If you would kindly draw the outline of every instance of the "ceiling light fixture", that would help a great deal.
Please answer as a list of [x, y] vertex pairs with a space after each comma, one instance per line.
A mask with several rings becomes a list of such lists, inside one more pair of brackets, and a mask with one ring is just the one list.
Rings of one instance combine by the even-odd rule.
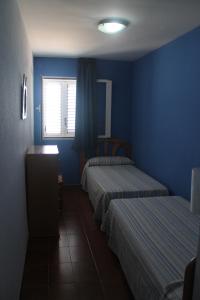
[[103, 32], [109, 34], [113, 34], [123, 30], [124, 29], [129, 25], [129, 22], [127, 20], [116, 18], [108, 18], [101, 20], [98, 24], [98, 29]]

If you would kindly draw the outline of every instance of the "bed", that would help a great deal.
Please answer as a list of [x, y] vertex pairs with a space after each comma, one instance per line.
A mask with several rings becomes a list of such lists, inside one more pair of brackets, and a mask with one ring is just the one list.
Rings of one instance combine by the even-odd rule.
[[109, 246], [118, 257], [130, 287], [136, 300], [158, 300], [165, 299], [170, 300], [191, 299], [187, 297], [183, 298], [183, 284], [185, 268], [192, 258], [196, 256], [198, 240], [200, 220], [200, 216], [194, 215], [189, 211], [189, 202], [180, 197], [174, 196], [167, 196], [163, 197], [142, 198], [134, 199], [117, 199], [112, 201], [107, 212], [101, 229], [107, 233]]
[[111, 157], [107, 156], [105, 157], [96, 157], [88, 160], [83, 171], [81, 183], [84, 190], [88, 192], [90, 200], [94, 209], [95, 219], [100, 223], [101, 223], [109, 206], [109, 204], [112, 199], [121, 198], [149, 197], [154, 196], [163, 196], [168, 195], [168, 191], [166, 187], [134, 166], [133, 161], [126, 157], [115, 156]]

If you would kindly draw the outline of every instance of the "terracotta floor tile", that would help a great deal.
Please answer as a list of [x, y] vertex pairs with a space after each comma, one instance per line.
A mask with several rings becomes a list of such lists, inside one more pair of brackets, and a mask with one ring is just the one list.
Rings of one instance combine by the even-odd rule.
[[75, 246], [87, 246], [87, 242], [86, 238], [82, 232], [80, 233], [81, 232], [74, 234], [70, 234], [67, 236], [68, 242], [68, 244], [70, 247]]
[[74, 222], [67, 222], [64, 224], [60, 225], [59, 229], [59, 233], [62, 235], [73, 234], [80, 234], [82, 233], [82, 229], [81, 225], [78, 224]]
[[59, 248], [50, 250], [49, 255], [49, 264], [59, 264], [67, 262], [71, 262], [70, 252], [68, 247], [61, 247]]
[[75, 282], [74, 271], [73, 273], [72, 263], [65, 263], [56, 265], [50, 267], [50, 285], [52, 285], [56, 283], [62, 284], [66, 283], [73, 283]]
[[134, 299], [127, 285], [106, 285], [105, 288], [105, 300], [134, 300]]
[[29, 240], [28, 247], [28, 252], [31, 251], [31, 252], [35, 252], [44, 253], [48, 251], [48, 243], [49, 239], [47, 238], [32, 238]]
[[35, 265], [28, 266], [26, 264], [25, 268], [24, 273], [23, 285], [26, 287], [32, 287], [40, 285], [48, 285], [49, 281], [49, 270], [48, 266], [33, 266]]
[[125, 281], [125, 278], [123, 273], [120, 268], [116, 268], [115, 266], [111, 264], [107, 265], [107, 266], [102, 264], [101, 266], [99, 265], [98, 267], [99, 271], [99, 275], [103, 283], [106, 284], [110, 283], [110, 284], [114, 283], [116, 284], [120, 284]]
[[40, 252], [42, 253], [36, 252], [28, 252], [26, 256], [26, 265], [29, 266], [27, 265], [40, 266], [48, 266], [48, 253], [46, 252], [44, 253]]
[[72, 263], [74, 275], [75, 277], [75, 281], [79, 283], [98, 283], [99, 281], [98, 275], [95, 268], [94, 264], [90, 262], [74, 262]]
[[48, 254], [50, 250], [59, 248], [59, 238], [60, 240], [59, 236], [57, 237], [52, 237], [48, 239]]
[[72, 263], [73, 262], [77, 262], [92, 261], [92, 258], [91, 253], [87, 245], [78, 245], [80, 246], [69, 247], [70, 255]]
[[24, 281], [22, 289], [22, 295], [20, 300], [113, 300], [134, 300], [131, 294], [120, 266], [119, 262], [108, 247], [105, 234], [101, 232], [99, 226], [94, 219], [94, 213], [91, 204], [88, 199], [88, 195], [80, 189], [76, 187], [64, 188], [63, 197], [63, 209], [60, 214], [59, 227], [60, 236], [57, 238], [45, 238], [33, 239], [29, 241], [27, 256], [24, 274]]
[[67, 225], [74, 225], [80, 227], [82, 226], [81, 220], [79, 214], [75, 214], [77, 215], [65, 215], [65, 218], [62, 218], [59, 223], [59, 226], [63, 227], [61, 226], [67, 227]]
[[79, 300], [79, 296], [77, 286], [74, 284], [61, 284], [59, 285], [54, 285], [49, 288], [49, 295], [48, 300]]
[[104, 300], [104, 297], [102, 289], [100, 283], [79, 283], [77, 286], [78, 293], [79, 299], [80, 300]]
[[47, 285], [45, 286], [35, 286], [31, 288], [26, 288], [24, 287], [21, 292], [21, 295], [20, 300], [48, 300], [48, 287]]
[[69, 244], [68, 235], [61, 235], [59, 239], [59, 245], [58, 246], [62, 248], [62, 247], [66, 247], [70, 245]]

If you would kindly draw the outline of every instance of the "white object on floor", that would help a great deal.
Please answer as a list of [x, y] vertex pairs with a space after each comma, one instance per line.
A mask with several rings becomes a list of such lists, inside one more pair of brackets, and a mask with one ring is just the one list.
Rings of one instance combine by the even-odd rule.
[[192, 171], [191, 191], [191, 199], [190, 208], [192, 212], [196, 214], [200, 214], [200, 168], [193, 168]]

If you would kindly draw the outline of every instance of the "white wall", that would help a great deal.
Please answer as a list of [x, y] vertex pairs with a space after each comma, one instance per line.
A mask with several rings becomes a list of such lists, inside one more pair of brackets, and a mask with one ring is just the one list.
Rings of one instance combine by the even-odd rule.
[[[17, 300], [19, 296], [24, 264], [28, 234], [26, 210], [25, 185], [25, 169], [24, 158], [25, 152], [28, 146], [33, 143], [32, 124], [32, 54], [28, 44], [24, 27], [16, 0], [0, 0], [0, 300]], [[20, 87], [22, 80], [23, 72], [28, 76], [28, 118], [23, 121], [20, 118]]]

